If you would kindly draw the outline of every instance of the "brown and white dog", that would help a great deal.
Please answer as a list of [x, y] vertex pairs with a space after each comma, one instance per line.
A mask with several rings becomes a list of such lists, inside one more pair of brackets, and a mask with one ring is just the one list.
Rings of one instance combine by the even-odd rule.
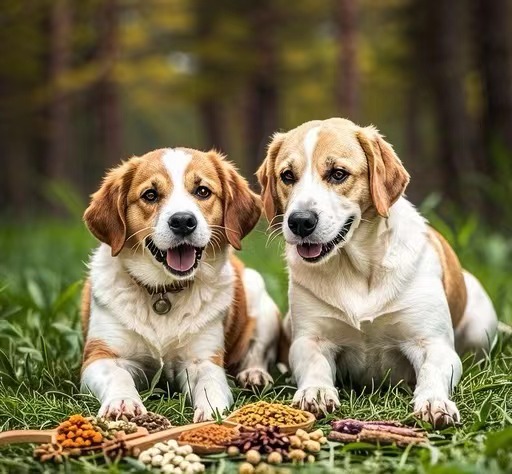
[[160, 368], [169, 379], [177, 381], [180, 388], [192, 400], [195, 421], [210, 419], [217, 412], [222, 412], [233, 403], [224, 368], [231, 371], [242, 385], [261, 385], [271, 381], [267, 366], [276, 356], [279, 327], [278, 309], [266, 291], [262, 277], [253, 270], [245, 268], [229, 248], [240, 249], [242, 238], [252, 230], [260, 218], [261, 202], [232, 165], [215, 152], [204, 153], [190, 148], [159, 149], [130, 159], [108, 173], [85, 213], [84, 220], [91, 231], [102, 243], [92, 255], [89, 265], [90, 274], [83, 293], [83, 320], [85, 343], [81, 381], [101, 402], [100, 415], [115, 416], [124, 413], [144, 413], [145, 409], [137, 388], [148, 383]]
[[430, 227], [417, 211], [402, 195], [410, 178], [391, 147], [373, 127], [362, 128], [348, 120], [334, 119], [308, 122], [286, 133], [276, 133], [269, 147], [267, 157], [258, 172], [267, 219], [281, 218], [290, 275], [288, 328], [291, 332], [290, 365], [298, 386], [294, 399], [295, 405], [318, 413], [334, 409], [339, 403], [335, 379], [350, 380], [364, 387], [383, 380], [391, 370], [391, 382], [403, 380], [416, 385], [413, 402], [418, 415], [438, 426], [457, 421], [460, 415], [449, 395], [462, 374], [459, 355], [467, 350], [488, 351], [495, 337], [497, 318], [491, 301], [475, 277], [462, 270], [455, 254], [446, 241]]

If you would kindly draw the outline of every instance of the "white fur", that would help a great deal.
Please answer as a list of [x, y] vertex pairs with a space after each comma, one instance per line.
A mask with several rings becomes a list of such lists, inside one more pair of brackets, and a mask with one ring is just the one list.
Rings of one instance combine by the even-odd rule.
[[[146, 412], [138, 390], [147, 385], [161, 368], [170, 380], [175, 379], [194, 404], [194, 421], [211, 419], [216, 412], [222, 413], [233, 401], [224, 370], [212, 362], [224, 349], [223, 322], [233, 301], [234, 289], [234, 270], [228, 258], [228, 250], [216, 250], [215, 255], [205, 252], [198, 266], [191, 285], [178, 293], [166, 293], [173, 307], [167, 315], [157, 315], [151, 307], [156, 298], [135, 282], [131, 275], [141, 282], [152, 287], [171, 284], [175, 279], [146, 249], [143, 253], [135, 253], [127, 247], [116, 257], [112, 257], [110, 247], [102, 243], [92, 255], [89, 266], [92, 291], [92, 300], [87, 339], [102, 341], [119, 356], [115, 359], [100, 359], [86, 366], [82, 374], [82, 384], [101, 400], [100, 415], [115, 415], [124, 412]], [[198, 220], [198, 227], [187, 239], [193, 246], [206, 246], [210, 238], [210, 230], [203, 215], [183, 185], [184, 173], [191, 157], [180, 150], [168, 150], [163, 159], [173, 183], [172, 195], [164, 205], [155, 223], [154, 241], [161, 249], [175, 245], [167, 221], [174, 212], [183, 211], [193, 212]], [[261, 372], [268, 379], [268, 360], [263, 356], [276, 341], [278, 329], [269, 322], [277, 310], [266, 292], [261, 276], [251, 270], [246, 270], [250, 317], [257, 318], [256, 330], [250, 355], [243, 363], [243, 368]]]
[[268, 372], [269, 364], [276, 360], [279, 330], [279, 311], [275, 303], [266, 291], [265, 284], [260, 274], [253, 269], [247, 268], [244, 271], [243, 280], [246, 291], [248, 310], [249, 317], [256, 319], [255, 333], [247, 354], [240, 367], [240, 371], [237, 378], [242, 386], [255, 385], [264, 385], [274, 382]]
[[[164, 204], [155, 224], [155, 230], [152, 237], [154, 242], [159, 248], [164, 249], [176, 246], [183, 243], [187, 243], [196, 247], [205, 247], [208, 243], [211, 237], [211, 232], [207, 222], [194, 198], [185, 187], [184, 182], [184, 177], [186, 169], [193, 157], [181, 150], [177, 150], [169, 149], [163, 157], [164, 164], [171, 178], [173, 184], [173, 188], [172, 192]], [[168, 224], [169, 218], [177, 212], [190, 212], [197, 218], [197, 228], [191, 235], [184, 238], [177, 238], [170, 229]]]
[[[289, 300], [291, 337], [290, 364], [298, 386], [294, 399], [295, 404], [315, 412], [328, 411], [340, 405], [335, 385], [337, 379], [349, 379], [362, 386], [371, 386], [389, 376], [392, 383], [402, 380], [416, 385], [413, 401], [415, 412], [424, 419], [442, 425], [459, 419], [458, 410], [449, 397], [461, 374], [461, 362], [454, 348], [454, 333], [447, 301], [442, 282], [442, 269], [438, 256], [427, 237], [428, 227], [424, 220], [408, 201], [401, 197], [391, 208], [388, 219], [378, 217], [362, 222], [358, 206], [328, 190], [309, 166], [295, 187], [285, 215], [283, 229], [286, 241], [286, 257], [290, 272]], [[356, 215], [355, 223], [344, 242], [326, 258], [313, 265], [303, 260], [296, 251], [297, 239], [287, 228], [287, 215], [293, 210], [321, 210], [317, 231], [312, 234], [311, 241], [326, 242], [332, 239], [349, 214]], [[465, 274], [469, 296], [463, 332], [479, 345], [484, 335], [487, 341], [494, 338], [496, 316], [489, 299], [474, 277]], [[313, 138], [309, 132], [305, 140], [305, 148], [311, 151]]]
[[479, 355], [483, 355], [483, 352], [488, 352], [489, 348], [494, 344], [498, 325], [497, 316], [493, 306], [492, 302], [478, 280], [470, 273], [464, 271], [464, 277], [468, 291], [468, 298], [466, 310], [462, 320], [457, 327], [455, 331], [455, 345], [459, 353], [463, 353], [471, 350], [476, 351]]

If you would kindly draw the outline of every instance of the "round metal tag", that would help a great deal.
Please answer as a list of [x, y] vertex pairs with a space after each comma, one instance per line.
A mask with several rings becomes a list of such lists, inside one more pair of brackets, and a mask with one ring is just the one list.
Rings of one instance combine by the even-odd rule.
[[172, 306], [171, 303], [165, 294], [161, 294], [157, 300], [153, 303], [153, 309], [157, 314], [162, 315], [166, 314], [170, 311]]

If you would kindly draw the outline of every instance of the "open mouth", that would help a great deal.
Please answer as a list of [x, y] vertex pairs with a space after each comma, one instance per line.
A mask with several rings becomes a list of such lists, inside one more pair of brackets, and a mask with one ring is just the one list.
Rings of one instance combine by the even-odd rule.
[[182, 277], [190, 275], [197, 266], [202, 256], [204, 248], [195, 247], [188, 244], [182, 244], [178, 246], [170, 248], [165, 251], [160, 250], [150, 238], [147, 238], [145, 242], [146, 246], [157, 261], [163, 264], [166, 269], [174, 275]]
[[347, 220], [342, 228], [335, 238], [329, 242], [324, 244], [318, 243], [305, 243], [297, 245], [297, 252], [305, 261], [314, 263], [318, 261], [328, 254], [343, 240], [350, 230], [356, 216], [350, 216]]

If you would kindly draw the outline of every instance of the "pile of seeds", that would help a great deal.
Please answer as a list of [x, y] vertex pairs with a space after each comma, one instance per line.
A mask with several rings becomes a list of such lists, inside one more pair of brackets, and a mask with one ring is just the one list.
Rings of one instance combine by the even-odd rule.
[[56, 441], [64, 448], [82, 448], [102, 445], [103, 437], [102, 433], [93, 427], [91, 420], [86, 418], [81, 415], [72, 415], [69, 419], [61, 423], [58, 427]]
[[207, 447], [222, 446], [227, 445], [238, 435], [238, 431], [236, 429], [222, 425], [213, 424], [188, 431], [183, 432], [179, 437], [179, 441], [185, 443], [199, 445]]
[[191, 446], [187, 445], [179, 446], [176, 440], [168, 440], [170, 441], [157, 443], [152, 447], [140, 453], [138, 458], [143, 464], [161, 469], [164, 474], [193, 474], [200, 473], [205, 471], [205, 466], [200, 462], [200, 458], [194, 454]]
[[282, 454], [286, 453], [290, 447], [290, 438], [285, 434], [280, 432], [279, 428], [274, 426], [268, 427], [258, 425], [255, 429], [243, 427], [240, 428], [239, 436], [231, 442], [228, 454], [233, 455], [237, 455], [240, 453], [246, 453], [250, 451], [256, 451], [262, 454], [268, 454], [272, 452], [278, 452]]
[[246, 462], [240, 465], [240, 473], [250, 474], [255, 471], [255, 466], [258, 466], [258, 470], [263, 470], [265, 466], [264, 462], [275, 465], [285, 462], [291, 462], [295, 464], [310, 463], [315, 462], [315, 455], [320, 452], [322, 446], [328, 442], [321, 429], [308, 433], [300, 428], [294, 435], [289, 436], [280, 432], [279, 427], [264, 427], [260, 425], [253, 429], [241, 427], [239, 437], [232, 442], [227, 451], [229, 456], [237, 456], [244, 453]]
[[101, 417], [88, 417], [87, 419], [96, 431], [100, 432], [102, 434], [103, 438], [108, 440], [116, 438], [117, 434], [123, 432], [127, 434], [135, 433], [137, 431], [138, 427], [135, 423], [122, 420], [118, 420], [116, 421]]
[[233, 416], [228, 419], [244, 426], [254, 427], [258, 425], [269, 426], [274, 426], [278, 427], [283, 426], [300, 424], [308, 421], [308, 416], [304, 411], [293, 408], [289, 406], [277, 403], [269, 403], [264, 401], [260, 401], [243, 407]]
[[105, 442], [112, 440], [119, 440], [123, 434], [128, 434], [136, 432], [138, 428], [136, 424], [125, 421], [114, 421], [99, 417], [84, 417], [78, 414], [71, 416], [57, 427], [56, 443], [50, 444], [43, 444], [35, 448], [34, 452], [34, 456], [43, 462], [49, 461], [62, 462], [65, 458], [72, 457], [76, 457], [89, 451], [98, 450], [105, 447]]
[[162, 415], [155, 413], [151, 412], [147, 412], [146, 414], [135, 416], [123, 416], [122, 419], [130, 422], [135, 424], [140, 427], [146, 428], [150, 434], [166, 430], [172, 428], [172, 424], [167, 418]]
[[79, 456], [82, 452], [88, 450], [99, 449], [104, 439], [103, 435], [93, 423], [91, 419], [83, 417], [82, 415], [72, 415], [57, 427], [56, 443], [52, 444], [43, 444], [35, 448], [34, 452], [34, 456], [42, 462], [50, 461], [61, 462], [66, 458]]

